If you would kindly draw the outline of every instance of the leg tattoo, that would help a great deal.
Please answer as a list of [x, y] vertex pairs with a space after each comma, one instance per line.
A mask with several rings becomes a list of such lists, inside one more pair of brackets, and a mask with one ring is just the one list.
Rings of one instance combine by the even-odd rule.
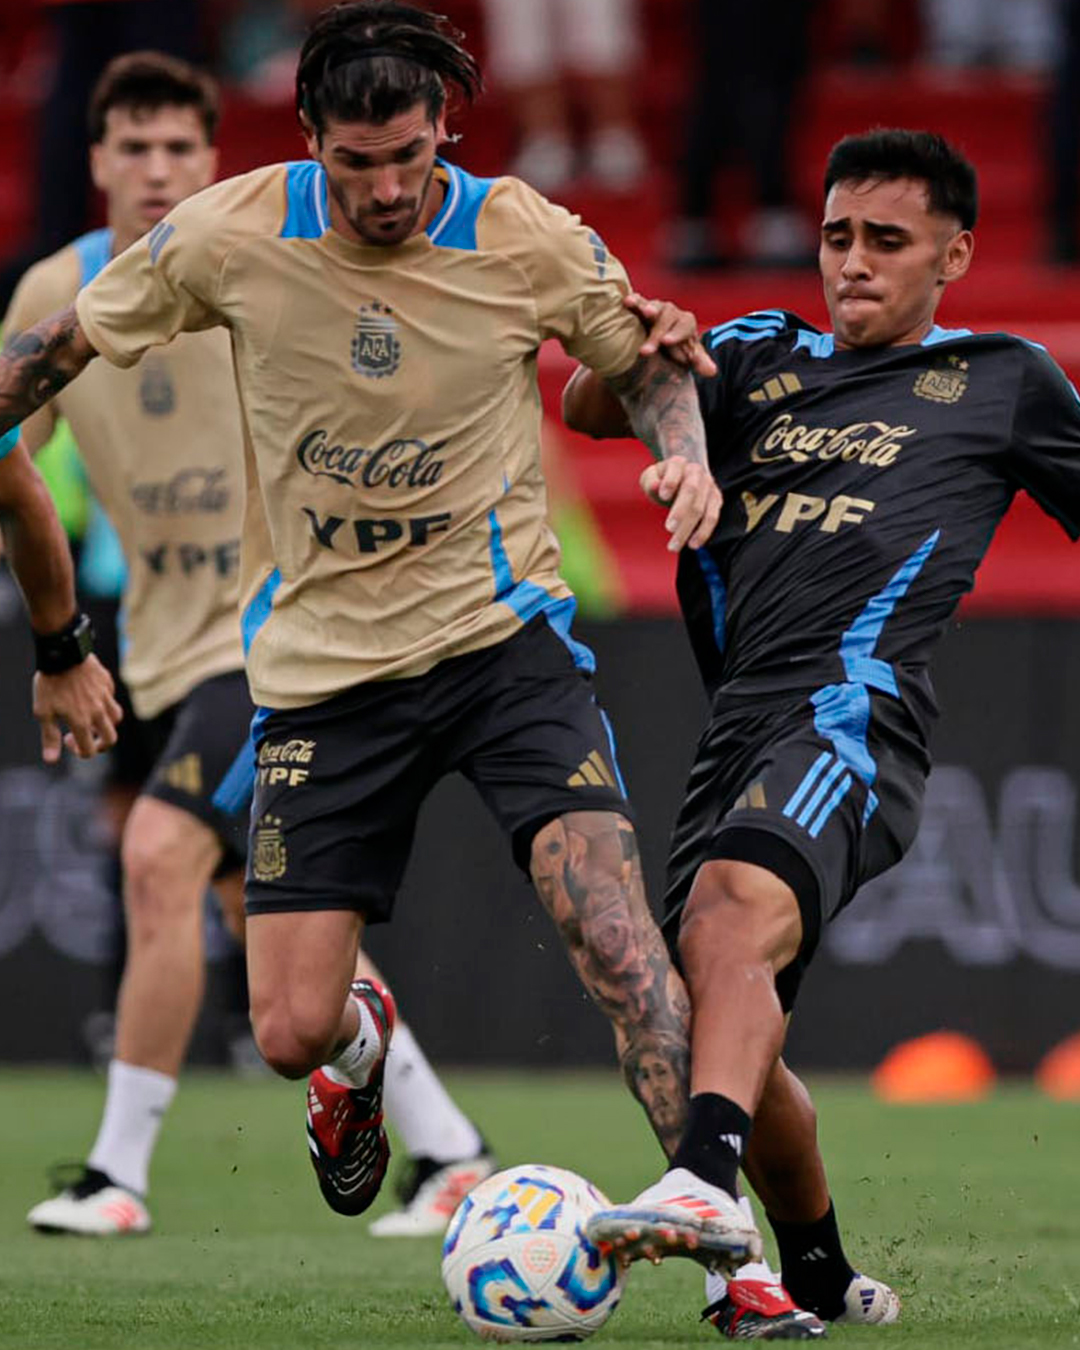
[[689, 1076], [689, 999], [681, 977], [676, 972], [645, 897], [640, 858], [633, 829], [623, 817], [607, 812], [573, 812], [552, 822], [536, 835], [532, 852], [532, 875], [540, 898], [559, 929], [571, 961], [592, 998], [611, 1021], [623, 1074], [634, 1096], [640, 1101], [665, 1152], [673, 1156], [685, 1127]]

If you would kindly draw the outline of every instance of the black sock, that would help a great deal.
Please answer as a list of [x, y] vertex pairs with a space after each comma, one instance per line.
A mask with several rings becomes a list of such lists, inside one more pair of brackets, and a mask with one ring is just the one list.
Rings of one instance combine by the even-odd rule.
[[741, 1160], [744, 1154], [752, 1120], [743, 1109], [727, 1097], [713, 1093], [700, 1093], [690, 1098], [687, 1128], [672, 1163], [672, 1168], [687, 1168], [706, 1181], [722, 1189], [732, 1196], [738, 1196], [737, 1177]]
[[826, 1320], [832, 1320], [844, 1312], [844, 1295], [855, 1273], [844, 1253], [837, 1224], [834, 1206], [830, 1203], [828, 1211], [816, 1223], [784, 1223], [768, 1216], [778, 1244], [783, 1284], [798, 1305]]

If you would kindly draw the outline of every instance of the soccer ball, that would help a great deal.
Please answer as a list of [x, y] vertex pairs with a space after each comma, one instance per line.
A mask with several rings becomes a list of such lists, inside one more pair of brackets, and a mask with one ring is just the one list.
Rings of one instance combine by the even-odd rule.
[[593, 1212], [609, 1207], [609, 1202], [594, 1185], [570, 1171], [542, 1164], [527, 1164], [501, 1171], [482, 1182], [461, 1202], [449, 1225], [443, 1245], [442, 1276], [453, 1305], [466, 1324], [483, 1339], [505, 1342], [572, 1341], [584, 1340], [602, 1326], [620, 1301], [624, 1275], [614, 1257], [604, 1255], [585, 1237], [585, 1223]]

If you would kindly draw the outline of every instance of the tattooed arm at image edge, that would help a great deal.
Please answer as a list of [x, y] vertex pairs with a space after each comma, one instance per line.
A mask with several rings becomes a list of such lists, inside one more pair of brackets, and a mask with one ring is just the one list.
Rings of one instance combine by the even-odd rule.
[[12, 335], [5, 341], [0, 357], [0, 434], [21, 422], [46, 403], [75, 378], [96, 354], [81, 328], [74, 304], [23, 331]]
[[588, 812], [565, 815], [543, 829], [534, 843], [532, 873], [540, 898], [557, 926], [572, 963], [590, 996], [612, 1024], [620, 1066], [629, 1089], [642, 1105], [665, 1152], [671, 1157], [678, 1145], [686, 1123], [689, 1075], [689, 999], [683, 982], [674, 967], [646, 900], [636, 836], [628, 821], [611, 813]]
[[628, 371], [607, 380], [607, 384], [620, 400], [635, 436], [645, 444], [658, 460], [678, 455], [694, 463], [708, 465], [704, 426], [696, 387], [691, 372], [677, 366], [662, 354], [647, 357], [639, 357]]

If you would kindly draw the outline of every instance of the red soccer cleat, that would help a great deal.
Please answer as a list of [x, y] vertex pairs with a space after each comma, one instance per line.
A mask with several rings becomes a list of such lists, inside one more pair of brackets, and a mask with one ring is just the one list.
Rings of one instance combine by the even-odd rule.
[[749, 1279], [737, 1279], [728, 1283], [726, 1296], [703, 1311], [701, 1320], [710, 1322], [722, 1336], [731, 1339], [819, 1339], [827, 1334], [825, 1324], [813, 1314], [797, 1307], [781, 1284]]
[[340, 1214], [352, 1216], [362, 1213], [375, 1200], [389, 1164], [390, 1148], [383, 1122], [382, 1098], [385, 1061], [395, 1021], [395, 1004], [387, 988], [367, 978], [352, 982], [351, 994], [366, 1006], [380, 1030], [380, 1056], [363, 1088], [344, 1086], [332, 1081], [321, 1068], [309, 1078], [307, 1101], [307, 1133], [311, 1158], [323, 1195], [330, 1207]]

